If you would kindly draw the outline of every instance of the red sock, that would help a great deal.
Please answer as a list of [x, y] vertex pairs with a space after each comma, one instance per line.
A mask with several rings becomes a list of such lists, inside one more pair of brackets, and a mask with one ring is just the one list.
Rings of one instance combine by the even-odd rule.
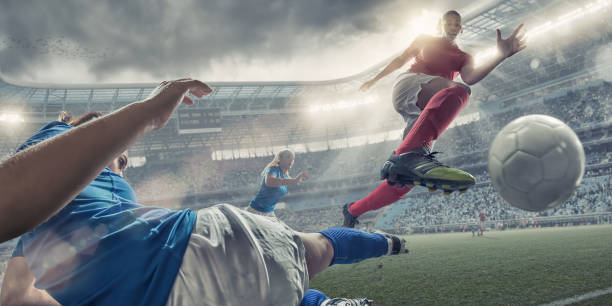
[[[424, 142], [429, 146], [432, 140], [437, 139], [440, 135], [450, 124], [467, 103], [469, 99], [469, 94], [462, 86], [454, 86], [441, 90], [432, 97], [414, 125], [395, 153], [399, 154], [407, 152], [414, 148], [422, 146]], [[412, 186], [398, 188], [397, 185], [391, 186], [385, 180], [379, 187], [364, 198], [355, 202], [349, 206], [349, 210], [353, 216], [359, 216], [368, 211], [376, 210], [395, 202], [400, 199], [414, 187]]]
[[469, 98], [468, 92], [461, 86], [454, 86], [441, 90], [432, 97], [419, 117], [396, 151], [396, 154], [401, 154], [409, 151], [414, 148], [423, 146], [424, 141], [429, 146], [432, 140], [437, 139], [441, 134], [450, 124], [468, 102]]
[[386, 180], [379, 185], [379, 187], [364, 198], [355, 202], [349, 206], [349, 210], [353, 216], [359, 216], [369, 211], [376, 210], [395, 202], [403, 197], [403, 195], [410, 191], [414, 186], [409, 186], [398, 188], [397, 185], [392, 186], [388, 184]]

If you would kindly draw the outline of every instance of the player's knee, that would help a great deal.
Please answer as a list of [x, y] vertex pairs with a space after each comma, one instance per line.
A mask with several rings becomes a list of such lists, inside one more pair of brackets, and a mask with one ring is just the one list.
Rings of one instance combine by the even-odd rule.
[[471, 96], [471, 89], [468, 85], [461, 83], [455, 82], [451, 82], [455, 85], [452, 86], [458, 86], [465, 90], [469, 96], [470, 94]]
[[333, 258], [334, 254], [334, 248], [331, 242], [328, 238], [321, 234], [319, 234], [318, 239], [320, 241], [322, 253], [322, 256], [325, 261], [329, 260], [330, 263]]

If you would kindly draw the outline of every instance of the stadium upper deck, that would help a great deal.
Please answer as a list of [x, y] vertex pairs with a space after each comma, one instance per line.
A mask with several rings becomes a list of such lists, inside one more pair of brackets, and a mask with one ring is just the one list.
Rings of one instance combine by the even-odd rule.
[[[583, 36], [578, 44], [562, 44], [557, 48], [533, 47], [509, 60], [475, 88], [471, 105], [463, 114], [481, 110], [480, 106], [490, 110], [502, 107], [501, 102], [532, 94], [544, 86], [552, 86], [567, 83], [577, 79], [588, 79], [612, 68], [612, 59], [594, 66], [586, 61], [588, 50], [610, 41], [610, 24], [595, 18], [589, 26], [597, 35]], [[312, 111], [312, 101], [328, 101], [333, 104], [338, 97], [355, 105], [368, 104], [368, 95], [357, 95], [357, 89], [361, 83], [379, 72], [387, 64], [387, 60], [359, 74], [335, 80], [304, 82], [209, 82], [215, 90], [211, 95], [197, 100], [193, 109], [220, 109], [223, 120], [230, 124], [238, 122], [244, 117], [277, 114], [297, 114]], [[108, 112], [146, 97], [156, 84], [89, 84], [79, 85], [45, 84], [26, 84], [6, 80], [0, 74], [0, 111], [18, 110], [26, 123], [35, 128], [57, 117], [60, 111], [67, 110], [77, 114], [87, 111], [97, 111]], [[577, 11], [582, 17], [595, 6], [602, 6], [606, 1], [581, 1], [535, 0], [531, 1], [510, 0], [506, 1], [489, 1], [464, 13], [464, 32], [459, 43], [467, 52], [485, 49], [495, 44], [494, 28], [500, 28], [505, 34], [518, 24], [527, 20], [535, 24], [539, 21], [544, 24], [536, 29], [543, 32], [550, 23], [544, 23], [542, 16], [561, 16], [566, 19], [564, 13]], [[200, 150], [211, 145], [217, 150], [238, 146], [243, 142], [243, 131], [232, 133], [232, 127], [220, 133], [207, 133], [167, 137], [177, 134], [178, 124], [174, 119], [165, 131], [154, 133], [140, 141], [132, 150], [144, 153], [151, 151], [176, 148]], [[339, 125], [331, 127], [323, 127], [324, 131], [312, 137], [299, 130], [288, 134], [303, 134], [305, 140], [346, 134], [347, 125]], [[251, 135], [252, 142], [276, 145], [289, 143], [291, 139], [277, 139], [271, 142], [265, 135]], [[398, 125], [392, 120], [391, 124], [377, 126], [377, 130], [358, 130], [365, 135]], [[546, 52], [556, 52], [557, 60], [545, 60]], [[394, 77], [387, 77], [378, 87], [390, 86]], [[539, 69], [534, 68], [534, 58], [541, 64]], [[558, 60], [559, 53], [566, 59], [563, 63]], [[557, 24], [565, 20], [560, 17]], [[479, 57], [480, 53], [472, 53]]]

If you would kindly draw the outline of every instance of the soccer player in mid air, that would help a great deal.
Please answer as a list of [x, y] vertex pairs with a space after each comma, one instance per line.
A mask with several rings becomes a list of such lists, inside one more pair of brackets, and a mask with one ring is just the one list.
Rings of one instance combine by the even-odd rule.
[[519, 25], [507, 39], [502, 39], [501, 32], [497, 29], [497, 45], [499, 54], [476, 68], [472, 56], [463, 51], [456, 45], [455, 40], [462, 31], [461, 16], [457, 11], [447, 11], [440, 21], [441, 36], [437, 37], [425, 35], [418, 36], [407, 49], [390, 63], [376, 76], [362, 85], [360, 89], [366, 91], [380, 79], [406, 64], [410, 60], [414, 58], [414, 62], [407, 72], [400, 75], [394, 85], [392, 98], [394, 107], [404, 118], [406, 122], [402, 143], [384, 165], [380, 175], [383, 181], [378, 188], [362, 199], [352, 203], [345, 204], [343, 208], [344, 226], [354, 228], [358, 217], [366, 212], [384, 207], [400, 199], [416, 185], [427, 186], [431, 190], [442, 189], [447, 193], [457, 190], [464, 191], [475, 184], [475, 178], [466, 172], [448, 167], [439, 162], [430, 148], [432, 142], [441, 135], [467, 103], [471, 92], [467, 85], [453, 81], [460, 74], [463, 81], [469, 85], [476, 84], [507, 58], [524, 49], [523, 34], [518, 34], [523, 25]]

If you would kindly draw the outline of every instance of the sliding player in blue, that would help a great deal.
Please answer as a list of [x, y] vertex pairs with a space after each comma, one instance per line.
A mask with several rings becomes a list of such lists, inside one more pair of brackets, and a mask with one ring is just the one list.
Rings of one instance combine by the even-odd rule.
[[333, 264], [351, 264], [368, 258], [405, 253], [405, 241], [394, 236], [368, 233], [348, 228], [333, 228], [316, 233], [296, 232], [280, 222], [225, 204], [217, 205], [197, 211], [169, 209], [139, 205], [131, 187], [121, 175], [127, 161], [126, 149], [149, 131], [163, 127], [180, 104], [193, 104], [187, 93], [202, 96], [213, 91], [205, 84], [190, 78], [161, 83], [146, 100], [133, 103], [110, 114], [78, 126], [58, 121], [50, 123], [25, 142], [18, 153], [0, 163], [0, 185], [4, 187], [0, 205], [0, 239], [4, 240], [21, 235], [15, 251], [7, 266], [0, 297], [1, 305], [90, 305], [326, 305], [369, 305], [367, 299], [330, 299], [313, 290], [308, 291], [310, 278]]

